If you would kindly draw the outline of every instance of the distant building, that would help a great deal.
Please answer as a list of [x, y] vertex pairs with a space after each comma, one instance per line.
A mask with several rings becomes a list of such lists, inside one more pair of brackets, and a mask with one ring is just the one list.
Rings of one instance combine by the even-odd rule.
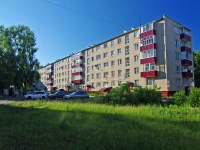
[[93, 91], [101, 90], [102, 88], [115, 87], [119, 86], [122, 82], [129, 82], [136, 86], [151, 87], [155, 84], [159, 87], [163, 96], [167, 96], [171, 95], [177, 91], [190, 87], [194, 87], [194, 82], [192, 82], [194, 77], [191, 31], [190, 30], [174, 20], [164, 15], [161, 19], [150, 22], [137, 28], [134, 28], [130, 31], [124, 31], [124, 33], [100, 43], [91, 46], [74, 54], [72, 54], [45, 66], [39, 70], [41, 77], [41, 81], [46, 85], [49, 91], [53, 88], [69, 90], [85, 90], [89, 87]]

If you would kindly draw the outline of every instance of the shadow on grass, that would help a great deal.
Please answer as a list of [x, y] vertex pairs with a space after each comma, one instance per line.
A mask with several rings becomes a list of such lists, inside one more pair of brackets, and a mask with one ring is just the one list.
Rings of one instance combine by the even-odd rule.
[[65, 111], [51, 110], [46, 108], [42, 109], [36, 109], [32, 107], [26, 108], [14, 107], [7, 105], [0, 105], [0, 116], [1, 120], [0, 125], [0, 149], [74, 149], [146, 149], [198, 149], [200, 146], [199, 140], [200, 142], [199, 122], [185, 121], [180, 121], [162, 120], [158, 118], [154, 118], [135, 115], [126, 115], [102, 113], [98, 113], [82, 111]]

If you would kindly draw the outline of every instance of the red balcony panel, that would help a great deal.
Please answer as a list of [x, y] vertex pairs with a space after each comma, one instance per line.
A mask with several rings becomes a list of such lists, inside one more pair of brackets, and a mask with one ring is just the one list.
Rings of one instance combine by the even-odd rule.
[[82, 72], [74, 72], [76, 73], [72, 73], [72, 76], [78, 75], [82, 75]]
[[82, 82], [82, 80], [73, 80], [72, 83], [77, 84], [83, 83]]
[[191, 48], [184, 46], [181, 47], [181, 52], [187, 51], [187, 52], [191, 53]]
[[185, 78], [192, 78], [193, 77], [193, 73], [189, 72], [182, 72], [182, 77]]
[[140, 59], [140, 64], [143, 64], [155, 62], [155, 64], [157, 60], [156, 57], [152, 57], [150, 58]]
[[140, 39], [143, 38], [153, 35], [156, 35], [156, 30], [150, 30], [146, 32], [140, 34]]
[[83, 58], [83, 56], [79, 56], [72, 58], [72, 61], [75, 61]]
[[143, 78], [150, 77], [156, 77], [157, 75], [157, 71], [153, 70], [154, 71], [142, 72], [141, 73], [141, 77], [145, 77]]
[[47, 80], [53, 80], [53, 78], [47, 78]]
[[152, 49], [156, 49], [156, 44], [155, 43], [148, 45], [144, 46], [140, 46], [140, 51], [142, 51]]
[[51, 67], [47, 67], [47, 70], [53, 69], [52, 65]]
[[45, 73], [48, 75], [53, 75], [53, 72], [47, 72], [49, 73]]
[[80, 63], [81, 64], [78, 64], [72, 65], [72, 68], [76, 68], [81, 67], [84, 65]]
[[182, 60], [182, 65], [188, 66], [192, 66], [192, 61], [190, 60], [184, 59], [186, 60]]
[[188, 35], [184, 33], [180, 34], [180, 39], [186, 41], [191, 41], [191, 36]]

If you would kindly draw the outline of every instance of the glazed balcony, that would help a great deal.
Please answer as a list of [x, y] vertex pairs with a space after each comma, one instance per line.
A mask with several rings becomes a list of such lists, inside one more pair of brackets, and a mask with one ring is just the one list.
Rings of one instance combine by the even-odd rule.
[[141, 77], [147, 78], [148, 77], [156, 77], [157, 75], [157, 71], [155, 70], [151, 71], [145, 72], [141, 72]]
[[157, 61], [156, 57], [150, 57], [152, 58], [148, 58], [140, 59], [140, 64], [145, 64], [154, 62], [155, 64]]
[[156, 30], [150, 30], [146, 32], [140, 34], [140, 39], [143, 38], [153, 35], [156, 35]]
[[74, 68], [82, 67], [84, 65], [81, 63], [77, 64], [75, 64], [70, 67]]
[[143, 46], [140, 46], [140, 51], [148, 50], [152, 49], [156, 49], [156, 44], [154, 43], [152, 44], [147, 45]]
[[83, 56], [81, 55], [77, 56], [75, 56], [70, 59], [73, 61], [75, 61], [83, 58]]
[[182, 77], [185, 78], [193, 78], [193, 73], [189, 70], [186, 72], [182, 72]]
[[182, 46], [181, 48], [181, 52], [185, 52], [184, 51], [191, 53], [191, 48], [190, 48], [186, 46]]
[[192, 66], [192, 61], [187, 59], [185, 59], [181, 61], [182, 65], [185, 66]]
[[47, 86], [53, 86], [53, 83], [46, 83]]
[[180, 39], [183, 40], [187, 42], [187, 41], [191, 41], [191, 36], [188, 35], [184, 33], [180, 34]]

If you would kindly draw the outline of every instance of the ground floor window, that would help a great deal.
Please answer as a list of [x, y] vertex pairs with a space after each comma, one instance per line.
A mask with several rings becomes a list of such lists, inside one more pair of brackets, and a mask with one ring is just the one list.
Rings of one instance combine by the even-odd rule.
[[154, 85], [154, 79], [146, 79], [146, 83], [147, 87], [149, 85]]

